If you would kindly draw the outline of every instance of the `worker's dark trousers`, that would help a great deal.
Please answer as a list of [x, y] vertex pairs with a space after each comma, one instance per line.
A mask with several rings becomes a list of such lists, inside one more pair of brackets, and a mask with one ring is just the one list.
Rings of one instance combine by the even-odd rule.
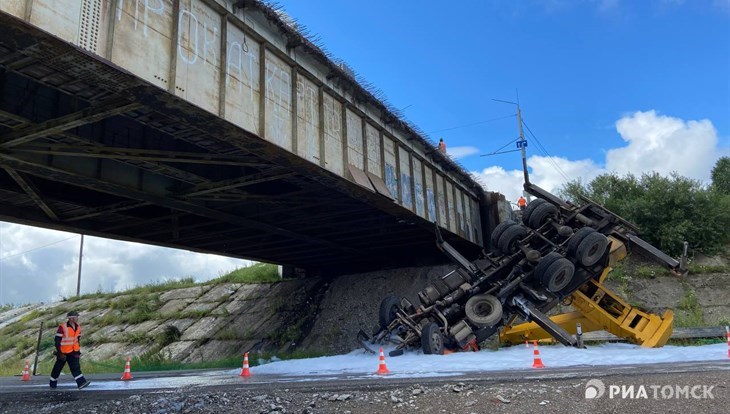
[[80, 369], [80, 353], [74, 352], [66, 355], [67, 357], [65, 361], [57, 358], [55, 363], [51, 372], [50, 387], [55, 388], [57, 384], [57, 380], [65, 364], [68, 363], [69, 368], [78, 386], [82, 384], [86, 381]]

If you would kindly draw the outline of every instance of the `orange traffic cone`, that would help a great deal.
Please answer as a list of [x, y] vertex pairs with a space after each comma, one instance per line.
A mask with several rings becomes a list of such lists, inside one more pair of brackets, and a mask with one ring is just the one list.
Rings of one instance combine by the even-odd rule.
[[127, 356], [124, 372], [122, 378], [121, 376], [121, 380], [132, 380], [133, 378], [131, 374], [130, 358], [128, 357]]
[[376, 370], [376, 374], [383, 375], [390, 374], [390, 372], [387, 367], [385, 362], [385, 358], [382, 346], [380, 349], [379, 362], [379, 367], [377, 371]]
[[22, 377], [21, 381], [29, 381], [31, 380], [29, 372], [29, 361], [25, 359], [25, 363], [24, 368], [22, 372]]
[[251, 375], [249, 367], [248, 353], [244, 353], [244, 357], [242, 369], [240, 375], [242, 377], [250, 377]]
[[533, 368], [544, 368], [545, 366], [542, 362], [537, 344], [537, 343], [536, 339], [533, 343], [534, 351], [533, 350], [534, 357]]

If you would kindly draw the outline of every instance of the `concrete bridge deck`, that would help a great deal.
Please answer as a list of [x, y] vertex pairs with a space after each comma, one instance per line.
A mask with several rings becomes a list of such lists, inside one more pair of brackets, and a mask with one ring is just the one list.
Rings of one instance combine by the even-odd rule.
[[196, 0], [0, 0], [0, 219], [68, 231], [291, 265], [323, 273], [439, 263], [444, 259], [434, 246], [433, 222], [440, 224], [447, 239], [468, 255], [477, 254], [490, 227], [490, 198], [467, 174], [354, 80], [347, 68], [332, 61], [268, 6], [252, 1]]

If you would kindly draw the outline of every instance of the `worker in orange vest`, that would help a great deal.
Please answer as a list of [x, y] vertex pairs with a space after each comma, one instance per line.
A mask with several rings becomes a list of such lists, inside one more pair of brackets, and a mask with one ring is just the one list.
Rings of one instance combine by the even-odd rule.
[[524, 207], [525, 209], [527, 202], [526, 204], [526, 199], [522, 196], [521, 195], [518, 201], [518, 205], [520, 209], [520, 210], [524, 210]]
[[52, 369], [50, 381], [50, 387], [54, 390], [57, 386], [57, 380], [65, 364], [68, 363], [72, 375], [73, 375], [79, 389], [83, 389], [91, 383], [85, 379], [80, 367], [80, 347], [79, 340], [81, 332], [81, 327], [78, 323], [79, 312], [71, 311], [67, 315], [68, 321], [60, 325], [55, 336], [55, 345], [56, 349], [55, 354], [57, 359]]
[[445, 154], [446, 154], [446, 145], [442, 138], [441, 137], [438, 146], [439, 151]]

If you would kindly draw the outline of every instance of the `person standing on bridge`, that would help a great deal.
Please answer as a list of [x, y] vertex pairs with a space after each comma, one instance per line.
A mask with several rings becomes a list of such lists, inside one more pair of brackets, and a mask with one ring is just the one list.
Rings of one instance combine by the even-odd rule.
[[81, 332], [81, 327], [78, 323], [79, 312], [71, 311], [67, 315], [68, 321], [60, 325], [55, 336], [56, 357], [56, 361], [52, 369], [50, 381], [50, 388], [55, 389], [57, 386], [57, 380], [65, 364], [68, 363], [72, 375], [73, 375], [79, 389], [83, 389], [89, 385], [90, 381], [86, 380], [81, 371], [80, 364], [80, 345], [79, 341]]
[[438, 145], [438, 149], [441, 153], [446, 154], [446, 145], [442, 138], [441, 137]]

